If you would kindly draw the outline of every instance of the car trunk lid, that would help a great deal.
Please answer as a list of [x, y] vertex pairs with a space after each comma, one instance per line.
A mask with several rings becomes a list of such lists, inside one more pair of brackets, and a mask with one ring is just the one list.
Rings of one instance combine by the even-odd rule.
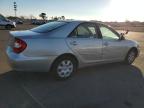
[[14, 37], [15, 37], [19, 38], [17, 37], [21, 38], [19, 37], [32, 36], [39, 35], [39, 33], [28, 30], [24, 30], [26, 31], [10, 31], [10, 35]]

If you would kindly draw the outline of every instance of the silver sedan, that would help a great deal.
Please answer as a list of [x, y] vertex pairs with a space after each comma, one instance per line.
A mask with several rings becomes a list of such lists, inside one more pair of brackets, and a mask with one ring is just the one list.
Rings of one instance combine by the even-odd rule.
[[10, 31], [10, 38], [7, 50], [8, 61], [13, 69], [19, 71], [23, 71], [46, 72], [51, 71], [57, 78], [62, 79], [66, 79], [72, 75], [73, 73], [77, 71], [77, 68], [98, 64], [105, 63], [118, 62], [122, 62], [126, 64], [132, 64], [135, 59], [139, 54], [139, 46], [137, 42], [130, 40], [125, 39], [123, 35], [116, 32], [115, 30], [108, 26], [98, 22], [80, 21], [54, 21], [29, 30], [23, 31]]

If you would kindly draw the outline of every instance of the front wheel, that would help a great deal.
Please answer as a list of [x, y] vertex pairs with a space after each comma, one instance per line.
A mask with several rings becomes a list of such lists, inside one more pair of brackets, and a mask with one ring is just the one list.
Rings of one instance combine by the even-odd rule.
[[58, 80], [59, 79], [63, 80], [69, 78], [72, 74], [76, 72], [77, 68], [77, 62], [74, 58], [70, 57], [66, 56], [68, 57], [61, 57], [56, 60], [52, 67], [52, 71]]
[[130, 50], [127, 55], [125, 59], [125, 63], [128, 64], [132, 64], [133, 63], [135, 59], [137, 54], [135, 50]]

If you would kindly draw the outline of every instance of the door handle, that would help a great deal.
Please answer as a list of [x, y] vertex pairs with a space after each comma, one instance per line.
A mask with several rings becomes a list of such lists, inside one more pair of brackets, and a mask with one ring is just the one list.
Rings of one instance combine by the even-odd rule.
[[71, 43], [70, 41], [70, 44], [76, 46], [77, 44], [77, 42], [76, 41], [72, 41]]

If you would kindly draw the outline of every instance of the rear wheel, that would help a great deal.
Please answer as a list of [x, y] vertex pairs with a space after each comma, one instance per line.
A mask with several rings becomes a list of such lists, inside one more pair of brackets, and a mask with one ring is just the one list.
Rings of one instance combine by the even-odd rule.
[[63, 80], [68, 78], [71, 76], [72, 76], [73, 73], [76, 72], [77, 68], [77, 61], [73, 58], [68, 56], [66, 57], [61, 57], [56, 60], [52, 67], [52, 71], [58, 80], [59, 79]]
[[134, 50], [130, 50], [128, 53], [126, 58], [125, 61], [126, 64], [132, 64], [134, 61], [137, 55], [137, 52]]

